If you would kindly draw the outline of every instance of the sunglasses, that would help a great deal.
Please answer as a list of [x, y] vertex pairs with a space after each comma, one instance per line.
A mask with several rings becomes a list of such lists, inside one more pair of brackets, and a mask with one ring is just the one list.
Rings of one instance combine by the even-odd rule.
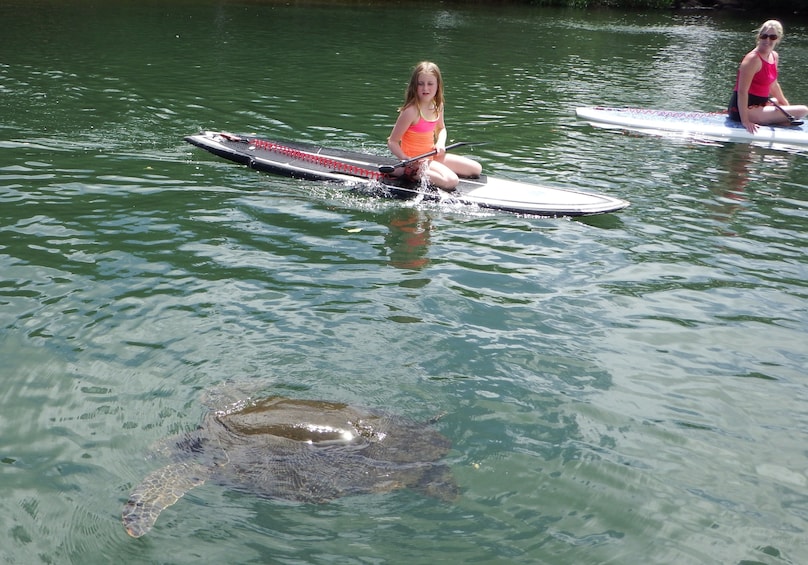
[[759, 37], [761, 39], [768, 39], [774, 41], [778, 40], [778, 35], [774, 34], [760, 34]]

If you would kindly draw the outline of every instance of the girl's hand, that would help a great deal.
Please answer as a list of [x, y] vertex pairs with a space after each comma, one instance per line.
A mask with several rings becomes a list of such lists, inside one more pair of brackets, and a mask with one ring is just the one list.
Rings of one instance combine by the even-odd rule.
[[758, 126], [756, 123], [749, 121], [742, 121], [742, 124], [747, 131], [752, 134], [754, 134], [757, 130]]

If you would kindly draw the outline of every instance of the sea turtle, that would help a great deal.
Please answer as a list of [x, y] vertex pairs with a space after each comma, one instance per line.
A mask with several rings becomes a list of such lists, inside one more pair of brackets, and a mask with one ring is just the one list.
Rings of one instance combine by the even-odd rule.
[[123, 523], [130, 536], [141, 537], [151, 529], [162, 511], [179, 500], [186, 492], [208, 480], [262, 497], [321, 503], [347, 495], [385, 492], [408, 486], [447, 501], [457, 496], [457, 487], [447, 466], [438, 462], [450, 449], [450, 441], [429, 426], [373, 410], [355, 408], [339, 402], [293, 399], [275, 396], [261, 399], [238, 402], [225, 409], [208, 412], [197, 430], [175, 437], [166, 443], [173, 462], [150, 474], [131, 493], [122, 513]]

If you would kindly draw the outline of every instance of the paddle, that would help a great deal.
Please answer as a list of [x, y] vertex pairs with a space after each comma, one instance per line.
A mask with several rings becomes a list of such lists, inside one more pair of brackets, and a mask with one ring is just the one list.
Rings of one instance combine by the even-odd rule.
[[[437, 149], [433, 149], [433, 150], [418, 156], [401, 161], [394, 165], [379, 165], [379, 171], [388, 174], [394, 172], [396, 168], [403, 167], [411, 163], [433, 155], [437, 154]], [[481, 145], [487, 142], [456, 142], [445, 147], [446, 151], [460, 146], [469, 145]]]
[[796, 118], [785, 110], [782, 106], [779, 105], [775, 97], [770, 97], [769, 100], [774, 106], [784, 114], [789, 121], [792, 126], [800, 126], [804, 124], [803, 121]]

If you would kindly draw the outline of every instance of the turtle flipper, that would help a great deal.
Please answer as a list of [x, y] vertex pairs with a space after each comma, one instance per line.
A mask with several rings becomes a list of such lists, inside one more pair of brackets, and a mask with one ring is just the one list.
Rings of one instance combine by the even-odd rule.
[[189, 490], [204, 483], [210, 474], [212, 469], [193, 463], [178, 463], [169, 465], [150, 474], [131, 493], [122, 513], [122, 518], [125, 529], [130, 536], [137, 538], [143, 536], [152, 528], [161, 512], [178, 501]]

